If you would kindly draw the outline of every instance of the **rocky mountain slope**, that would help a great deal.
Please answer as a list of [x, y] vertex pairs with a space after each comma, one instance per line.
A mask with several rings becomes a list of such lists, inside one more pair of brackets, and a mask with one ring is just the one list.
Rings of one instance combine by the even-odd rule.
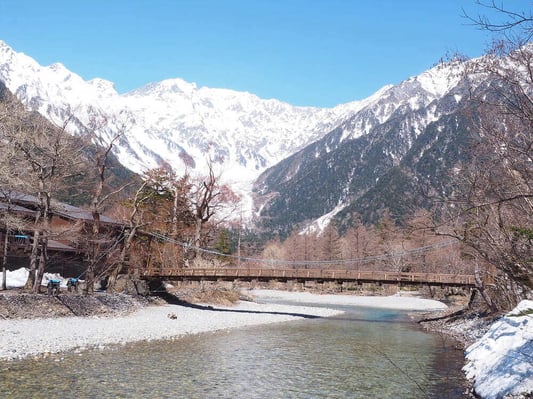
[[251, 191], [251, 183], [262, 171], [321, 137], [352, 113], [364, 106], [365, 101], [349, 103], [330, 109], [307, 107], [297, 107], [273, 99], [265, 100], [249, 93], [203, 87], [176, 78], [150, 84], [125, 94], [120, 94], [115, 91], [111, 82], [100, 79], [85, 80], [58, 63], [44, 67], [28, 56], [13, 50], [0, 40], [0, 80], [28, 107], [39, 112], [53, 122], [61, 126], [70, 117], [68, 128], [72, 133], [81, 134], [97, 126], [106, 136], [123, 127], [127, 134], [117, 145], [116, 154], [121, 163], [137, 173], [167, 163], [180, 173], [187, 171], [194, 174], [204, 174], [207, 159], [211, 159], [221, 171], [223, 179], [231, 184], [246, 197]]
[[180, 173], [203, 174], [207, 159], [211, 159], [222, 173], [222, 178], [242, 196], [244, 214], [254, 215], [258, 226], [285, 234], [295, 226], [320, 228], [334, 217], [340, 224], [349, 224], [354, 213], [359, 213], [364, 221], [375, 222], [386, 208], [399, 218], [425, 204], [420, 188], [430, 185], [433, 189], [446, 185], [447, 177], [457, 166], [465, 152], [470, 121], [466, 115], [470, 102], [470, 94], [481, 83], [465, 79], [461, 62], [444, 63], [397, 85], [383, 88], [367, 99], [327, 109], [294, 106], [275, 100], [263, 100], [251, 94], [222, 89], [201, 88], [177, 78], [149, 84], [126, 94], [118, 94], [111, 83], [100, 79], [86, 81], [60, 64], [43, 67], [26, 55], [18, 53], [0, 40], [0, 80], [29, 108], [37, 111], [55, 123], [62, 124], [70, 117], [69, 129], [75, 134], [83, 134], [97, 125], [107, 136], [124, 127], [127, 133], [117, 145], [116, 155], [121, 163], [133, 171], [138, 172], [167, 163]]
[[483, 82], [466, 79], [463, 73], [464, 65], [458, 61], [439, 65], [424, 73], [382, 91], [376, 99], [348, 118], [325, 136], [264, 172], [257, 180], [254, 186], [256, 210], [259, 224], [268, 230], [278, 231], [282, 236], [289, 233], [294, 226], [319, 228], [334, 218], [340, 226], [353, 223], [353, 215], [357, 213], [364, 222], [377, 222], [386, 209], [398, 220], [428, 204], [423, 192], [429, 188], [441, 189], [448, 184], [450, 173], [458, 173], [457, 167], [464, 158], [472, 121], [466, 115], [471, 104], [471, 94]]

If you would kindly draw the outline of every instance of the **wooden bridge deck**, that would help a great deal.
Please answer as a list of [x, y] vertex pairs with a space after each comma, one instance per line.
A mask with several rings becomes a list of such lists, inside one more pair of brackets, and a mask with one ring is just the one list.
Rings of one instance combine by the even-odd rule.
[[142, 277], [146, 279], [159, 278], [169, 280], [183, 280], [234, 281], [238, 280], [247, 281], [269, 281], [273, 280], [282, 281], [327, 281], [369, 283], [389, 283], [394, 284], [403, 283], [417, 285], [433, 285], [474, 287], [475, 281], [473, 275], [402, 272], [380, 271], [335, 270], [323, 269], [281, 269], [259, 268], [209, 268], [201, 269], [185, 268], [181, 269], [167, 268], [152, 269], [143, 270]]

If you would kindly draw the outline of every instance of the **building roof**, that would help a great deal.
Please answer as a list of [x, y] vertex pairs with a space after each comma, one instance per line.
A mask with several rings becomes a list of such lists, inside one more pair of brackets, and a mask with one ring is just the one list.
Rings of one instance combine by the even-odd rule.
[[0, 211], [7, 211], [8, 209], [19, 214], [25, 214], [29, 216], [35, 215], [35, 211], [15, 204], [9, 204], [5, 202], [3, 202], [0, 198]]
[[70, 246], [55, 240], [51, 240], [49, 239], [47, 243], [47, 248], [50, 250], [64, 252], [76, 252], [76, 248]]
[[[52, 213], [64, 218], [72, 220], [79, 220], [92, 221], [94, 220], [91, 212], [87, 210], [64, 203], [54, 201], [51, 206]], [[32, 206], [34, 207], [38, 205], [38, 198], [34, 195], [19, 193], [12, 194], [11, 200], [16, 204], [12, 206], [13, 210], [18, 213], [28, 213], [33, 215], [35, 211], [27, 208], [27, 206]], [[120, 221], [113, 219], [104, 215], [100, 215], [100, 221], [105, 224], [122, 225]], [[7, 209], [7, 204], [2, 201], [3, 194], [0, 191], [0, 204], [4, 203], [5, 209]]]
[[[67, 218], [75, 220], [83, 220], [92, 221], [94, 220], [91, 212], [80, 208], [63, 203], [53, 203], [52, 208], [53, 212], [58, 215]], [[114, 224], [118, 225], [123, 223], [116, 220], [101, 214], [100, 219], [101, 223]]]

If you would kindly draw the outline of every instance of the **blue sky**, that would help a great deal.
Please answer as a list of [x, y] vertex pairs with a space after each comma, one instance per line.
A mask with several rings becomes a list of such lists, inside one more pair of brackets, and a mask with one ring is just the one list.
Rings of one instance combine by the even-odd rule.
[[178, 77], [201, 86], [226, 88], [253, 93], [263, 98], [276, 98], [293, 104], [327, 107], [367, 97], [386, 84], [394, 84], [429, 68], [448, 53], [459, 52], [473, 57], [481, 55], [490, 42], [488, 35], [472, 26], [462, 16], [462, 8], [473, 15], [486, 12], [470, 0], [123, 0], [60, 1], [0, 0], [0, 38], [16, 51], [23, 52], [44, 65], [59, 62], [85, 79], [100, 77], [114, 82], [117, 90], [122, 93], [155, 81]]

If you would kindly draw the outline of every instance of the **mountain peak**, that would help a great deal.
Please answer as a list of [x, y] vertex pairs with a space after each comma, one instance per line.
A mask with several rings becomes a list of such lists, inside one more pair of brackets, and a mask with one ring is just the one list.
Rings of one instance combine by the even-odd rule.
[[0, 39], [0, 51], [7, 52], [14, 52], [14, 50], [4, 41]]
[[47, 68], [55, 72], [64, 72], [71, 73], [67, 69], [62, 63], [58, 62], [55, 63], [51, 64], [47, 67]]
[[451, 62], [439, 64], [415, 77], [413, 78], [421, 84], [422, 88], [435, 97], [440, 98], [446, 94], [450, 89], [456, 86], [461, 79], [464, 72], [464, 63], [457, 61], [453, 61]]
[[191, 83], [179, 78], [172, 78], [157, 82], [153, 82], [127, 93], [126, 96], [144, 96], [148, 95], [153, 96], [160, 96], [164, 94], [176, 94], [188, 96], [192, 95], [197, 89], [196, 83]]
[[[441, 77], [442, 71], [431, 71], [416, 78], [419, 82], [411, 86], [409, 93], [401, 93], [399, 86], [386, 86], [367, 99], [339, 105], [333, 108], [297, 107], [274, 99], [264, 100], [251, 93], [204, 87], [198, 88], [196, 84], [177, 78], [151, 83], [123, 95], [118, 95], [109, 81], [98, 78], [86, 81], [58, 62], [44, 68], [27, 56], [13, 51], [2, 41], [0, 47], [0, 78], [21, 101], [60, 125], [58, 118], [72, 112], [77, 121], [76, 133], [85, 129], [94, 118], [105, 117], [108, 123], [103, 134], [111, 134], [126, 122], [127, 134], [116, 147], [116, 154], [121, 163], [135, 172], [141, 172], [165, 163], [171, 165], [178, 174], [188, 172], [201, 174], [206, 172], [199, 169], [191, 170], [191, 165], [205, 165], [207, 158], [211, 158], [224, 173], [222, 178], [251, 203], [251, 189], [253, 181], [268, 168], [340, 128], [343, 134], [339, 142], [363, 136], [392, 116], [396, 110], [409, 102], [413, 95], [423, 98], [416, 103], [425, 103], [442, 94], [453, 82]], [[434, 94], [428, 96], [424, 89]]]
[[114, 83], [108, 80], [103, 79], [99, 78], [90, 79], [87, 83], [92, 86], [98, 91], [96, 92], [105, 93], [106, 95], [113, 96], [117, 96], [118, 94], [115, 88]]

